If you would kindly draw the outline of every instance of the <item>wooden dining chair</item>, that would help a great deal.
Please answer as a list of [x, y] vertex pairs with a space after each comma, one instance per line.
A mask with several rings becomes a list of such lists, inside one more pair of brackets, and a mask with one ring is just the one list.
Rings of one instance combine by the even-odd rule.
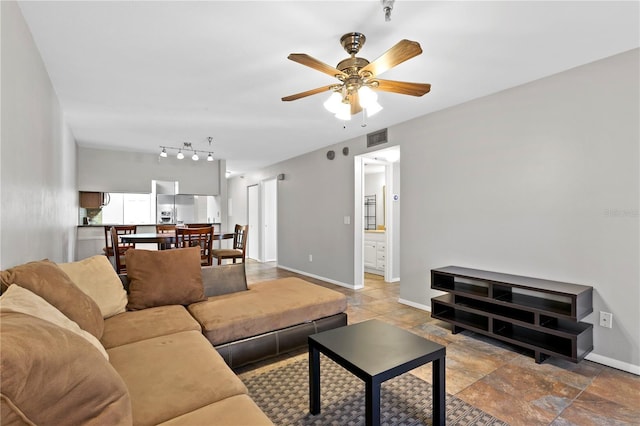
[[226, 249], [224, 248], [212, 250], [212, 256], [217, 259], [217, 264], [221, 265], [223, 259], [232, 259], [235, 264], [237, 259], [241, 259], [241, 263], [245, 262], [248, 237], [248, 225], [243, 225], [235, 224], [233, 244], [232, 249]]
[[176, 248], [200, 247], [201, 253], [201, 264], [204, 266], [208, 266], [212, 265], [212, 246], [214, 234], [212, 226], [200, 228], [186, 228], [176, 227]]
[[[158, 224], [156, 226], [156, 233], [159, 234], [174, 234], [175, 236], [176, 225]], [[170, 249], [171, 248], [175, 247], [175, 244], [167, 243], [158, 243], [158, 250]]]
[[[112, 257], [114, 255], [113, 251], [113, 247], [111, 233], [111, 228], [116, 228], [117, 235], [124, 235], [137, 233], [136, 232], [137, 227], [134, 225], [104, 225], [105, 241], [105, 246], [103, 249], [104, 254], [108, 257]], [[118, 244], [117, 246], [120, 253], [124, 255], [124, 252], [130, 248], [135, 248], [135, 243], [122, 243], [118, 237]]]
[[221, 223], [215, 222], [213, 223], [190, 223], [183, 225], [189, 228], [200, 228], [213, 226], [214, 230], [214, 234], [219, 234], [221, 231]]
[[[126, 254], [126, 250], [112, 250], [112, 257], [114, 257], [114, 266], [118, 274], [126, 274], [126, 262], [125, 258]], [[121, 244], [118, 231], [116, 226], [111, 226], [110, 231], [111, 247], [120, 247]]]

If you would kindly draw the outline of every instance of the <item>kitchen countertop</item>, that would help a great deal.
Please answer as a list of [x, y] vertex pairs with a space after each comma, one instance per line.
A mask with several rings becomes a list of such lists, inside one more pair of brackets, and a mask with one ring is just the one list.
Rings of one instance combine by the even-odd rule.
[[[86, 224], [88, 225], [80, 224], [82, 225], [77, 225], [78, 228], [102, 228], [106, 226], [121, 226], [124, 224]], [[162, 222], [164, 223], [140, 224], [125, 224], [128, 226], [137, 226], [142, 227], [144, 226], [153, 227], [157, 225], [177, 225], [179, 224], [171, 223], [166, 223]], [[215, 223], [216, 225], [219, 223]]]
[[[78, 228], [102, 228], [106, 226], [121, 226], [124, 224], [88, 224], [86, 225], [77, 225]], [[137, 226], [147, 226], [151, 227], [157, 225], [155, 224], [127, 224], [127, 226], [132, 226], [130, 225]], [[171, 223], [170, 223], [167, 225], [176, 225]], [[165, 223], [162, 224], [165, 225]]]

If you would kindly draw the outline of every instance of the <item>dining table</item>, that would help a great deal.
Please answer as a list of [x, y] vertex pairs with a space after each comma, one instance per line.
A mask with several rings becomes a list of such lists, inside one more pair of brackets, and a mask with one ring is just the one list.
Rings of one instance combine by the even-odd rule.
[[[165, 233], [139, 233], [118, 235], [123, 243], [144, 244], [158, 244], [158, 248], [161, 250], [171, 248], [176, 241], [176, 236], [175, 232], [169, 232]], [[218, 233], [213, 235], [213, 240], [218, 242], [219, 248], [221, 248], [222, 240], [233, 239], [236, 234], [232, 232], [230, 233]]]

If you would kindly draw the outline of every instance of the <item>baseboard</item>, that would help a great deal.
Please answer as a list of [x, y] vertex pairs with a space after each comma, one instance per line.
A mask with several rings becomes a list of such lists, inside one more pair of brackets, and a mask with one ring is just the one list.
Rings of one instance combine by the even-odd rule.
[[631, 373], [640, 376], [640, 366], [631, 364], [604, 356], [598, 354], [590, 353], [584, 358], [590, 361], [605, 365], [613, 368]]
[[353, 285], [334, 280], [329, 278], [313, 274], [303, 271], [295, 269], [278, 264], [276, 266], [279, 268], [293, 272], [302, 275], [321, 280], [333, 284], [343, 287], [356, 290], [363, 288], [365, 286], [355, 287]]
[[399, 303], [403, 304], [419, 309], [429, 312], [431, 312], [431, 308], [429, 305], [425, 305], [410, 301], [405, 299], [399, 298], [398, 301]]

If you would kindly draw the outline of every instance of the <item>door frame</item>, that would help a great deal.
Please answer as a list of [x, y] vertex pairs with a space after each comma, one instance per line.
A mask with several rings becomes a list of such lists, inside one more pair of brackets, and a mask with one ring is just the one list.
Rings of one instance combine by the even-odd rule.
[[[261, 221], [260, 234], [261, 248], [260, 257], [265, 262], [277, 262], [278, 240], [277, 236], [278, 228], [278, 202], [277, 204], [278, 196], [278, 179], [275, 177], [265, 179], [260, 182], [261, 191], [261, 200], [260, 204], [261, 208]], [[269, 258], [267, 255], [267, 244], [270, 243], [268, 235], [272, 235], [275, 241], [273, 241], [275, 253], [273, 258]], [[269, 202], [272, 207], [273, 224], [267, 223], [268, 208]], [[267, 190], [267, 183], [270, 183], [273, 182], [273, 193]], [[267, 232], [267, 228], [270, 224], [276, 230]]]
[[[247, 253], [247, 258], [251, 258], [261, 263], [260, 240], [261, 217], [260, 184], [258, 183], [247, 186], [247, 223], [249, 226], [249, 238], [246, 243], [248, 244]], [[251, 201], [251, 195], [250, 191], [255, 189], [257, 191], [255, 195], [257, 198], [255, 201], [255, 207]], [[254, 212], [258, 224], [253, 224], [250, 219], [252, 216], [253, 208], [258, 210]], [[254, 251], [251, 250], [254, 242], [256, 247]], [[255, 258], [251, 256], [255, 254]]]
[[[252, 252], [250, 248], [252, 244], [249, 244], [249, 250], [247, 256], [259, 262], [277, 261], [278, 255], [278, 237], [277, 233], [278, 225], [278, 181], [276, 175], [262, 180], [257, 183], [247, 186], [247, 223], [250, 224], [249, 218], [252, 212], [252, 208], [256, 208], [257, 220], [257, 224], [251, 224], [249, 231], [250, 238], [257, 246], [256, 252]], [[268, 196], [270, 195], [266, 189], [266, 182], [274, 182], [273, 200], [270, 200], [273, 207], [273, 214], [275, 231], [273, 235], [275, 248], [275, 259], [266, 259], [266, 244], [269, 242], [265, 232]], [[252, 207], [249, 196], [250, 188], [256, 188], [257, 194], [256, 206]], [[249, 256], [250, 253], [256, 257]]]
[[[366, 158], [376, 158], [376, 154], [382, 157], [384, 151], [396, 150], [399, 154], [400, 146], [391, 147], [354, 156], [354, 277], [354, 289], [364, 288], [364, 221], [363, 217], [364, 189], [364, 163]], [[394, 277], [393, 272], [396, 268], [393, 253], [400, 248], [394, 246], [395, 233], [398, 228], [396, 221], [400, 219], [393, 212], [393, 191], [395, 187], [393, 177], [394, 167], [399, 167], [399, 163], [395, 161], [385, 161], [385, 185], [387, 189], [387, 195], [385, 199], [385, 271], [384, 278], [386, 282], [398, 281], [400, 277]]]

